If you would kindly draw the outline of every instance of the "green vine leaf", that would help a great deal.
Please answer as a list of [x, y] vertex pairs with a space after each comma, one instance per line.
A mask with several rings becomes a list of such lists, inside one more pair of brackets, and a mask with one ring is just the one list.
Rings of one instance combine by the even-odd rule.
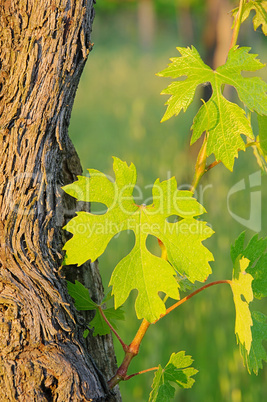
[[194, 120], [192, 128], [193, 132], [191, 140], [191, 145], [201, 136], [204, 131], [208, 132], [207, 147], [207, 156], [213, 153], [217, 160], [221, 160], [229, 170], [233, 169], [234, 160], [238, 155], [238, 150], [245, 150], [245, 145], [240, 135], [245, 134], [249, 138], [254, 139], [249, 119], [245, 117], [245, 111], [237, 105], [228, 101], [222, 94], [222, 87], [226, 84], [233, 86], [237, 91], [239, 98], [249, 110], [254, 111], [261, 115], [267, 113], [267, 85], [260, 77], [244, 78], [240, 72], [245, 71], [257, 71], [265, 66], [254, 55], [249, 53], [250, 48], [236, 46], [230, 49], [226, 63], [214, 71], [202, 61], [196, 49], [192, 45], [192, 48], [176, 48], [182, 56], [170, 59], [172, 63], [164, 70], [157, 75], [174, 78], [187, 77], [180, 81], [173, 82], [161, 93], [172, 95], [167, 102], [168, 107], [162, 119], [164, 121], [186, 109], [192, 103], [197, 86], [210, 81], [213, 92], [211, 98], [201, 107]]
[[250, 351], [248, 352], [244, 345], [240, 345], [240, 349], [244, 362], [245, 366], [246, 366], [249, 373], [254, 372], [257, 376], [259, 369], [263, 368], [262, 361], [267, 362], [267, 354], [265, 349], [262, 343], [267, 340], [267, 316], [260, 312], [252, 312], [253, 327], [252, 328], [252, 342]]
[[[129, 165], [115, 157], [113, 166], [116, 181], [112, 182], [101, 173], [95, 170], [89, 170], [90, 177], [79, 177], [75, 183], [64, 187], [66, 192], [76, 197], [79, 201], [98, 202], [104, 203], [108, 209], [104, 215], [96, 215], [86, 212], [79, 212], [64, 228], [74, 235], [63, 247], [66, 251], [65, 264], [76, 264], [80, 265], [89, 259], [96, 260], [105, 250], [110, 240], [119, 232], [125, 230], [132, 230], [135, 234], [136, 241], [134, 247], [129, 254], [118, 263], [111, 277], [110, 284], [114, 298], [116, 309], [123, 304], [133, 289], [138, 290], [135, 306], [137, 318], [146, 318], [150, 323], [156, 320], [167, 310], [158, 292], [162, 292], [174, 299], [179, 299], [178, 284], [175, 278], [176, 274], [187, 277], [192, 283], [196, 281], [204, 281], [211, 272], [209, 261], [213, 260], [212, 254], [203, 246], [202, 241], [211, 236], [213, 231], [205, 222], [194, 219], [206, 211], [192, 196], [190, 191], [178, 191], [176, 181], [174, 177], [166, 181], [161, 182], [157, 179], [152, 189], [153, 201], [152, 205], [136, 205], [132, 194], [136, 181], [136, 172], [133, 164]], [[167, 251], [168, 261], [154, 255], [145, 247], [148, 234], [154, 236], [162, 241]], [[166, 218], [176, 214], [179, 218], [178, 222], [172, 223], [168, 222]]]
[[258, 125], [259, 129], [259, 134], [257, 137], [257, 145], [253, 147], [253, 151], [256, 158], [258, 164], [264, 173], [267, 173], [267, 116], [263, 115], [264, 116], [257, 114]]
[[195, 282], [194, 284], [188, 280], [186, 276], [183, 276], [177, 275], [176, 279], [179, 285], [179, 291], [181, 292], [185, 292], [189, 290], [192, 291], [197, 289], [197, 285]]
[[252, 339], [251, 327], [253, 324], [249, 307], [249, 303], [253, 300], [253, 293], [251, 285], [253, 278], [251, 275], [246, 272], [246, 267], [247, 268], [249, 264], [249, 260], [243, 256], [241, 260], [237, 259], [234, 267], [233, 274], [233, 279], [231, 285], [236, 311], [235, 331], [237, 338], [239, 344], [243, 345], [249, 354], [251, 345]]
[[257, 115], [258, 120], [259, 132], [259, 138], [261, 149], [264, 154], [265, 158], [267, 157], [267, 117], [266, 115], [260, 116], [262, 115]]
[[79, 281], [75, 280], [75, 285], [71, 282], [67, 281], [67, 286], [69, 295], [75, 300], [75, 306], [78, 311], [87, 310], [93, 310], [97, 309], [98, 305], [91, 298], [89, 292], [89, 290], [82, 285]]
[[112, 297], [112, 290], [110, 289], [106, 295], [104, 297], [101, 304], [107, 303], [108, 301], [112, 299], [113, 295]]
[[149, 402], [169, 402], [173, 398], [175, 393], [175, 388], [169, 383], [172, 382], [183, 388], [191, 388], [195, 381], [192, 377], [199, 371], [191, 367], [190, 367], [193, 361], [191, 356], [185, 356], [185, 352], [183, 350], [177, 354], [173, 353], [170, 358], [170, 359], [164, 369], [160, 366], [155, 374], [149, 399]]
[[88, 337], [86, 336], [88, 336], [90, 331], [87, 329], [83, 332], [83, 337], [84, 339]]
[[[255, 0], [251, 1], [251, 0], [243, 4], [243, 9], [241, 22], [243, 23], [249, 16], [251, 11], [255, 9], [255, 15], [253, 19], [253, 24], [255, 32], [260, 25], [265, 36], [266, 34], [267, 36], [267, 1], [265, 0]], [[235, 18], [238, 11], [238, 8], [236, 8], [232, 10], [232, 14], [234, 18]]]
[[236, 260], [242, 258], [242, 257], [247, 258], [250, 262], [246, 271], [248, 273], [253, 277], [252, 287], [254, 298], [261, 299], [267, 296], [267, 238], [262, 238], [258, 239], [258, 235], [254, 235], [246, 247], [244, 245], [245, 232], [243, 232], [236, 241], [234, 247], [233, 245], [231, 249], [231, 253], [232, 261], [235, 263]]
[[[243, 232], [237, 239], [235, 243], [231, 248], [231, 257], [236, 266], [241, 260], [249, 261], [249, 264], [246, 269], [246, 275], [250, 275], [253, 279], [251, 287], [255, 298], [261, 299], [267, 296], [267, 238], [258, 238], [258, 235], [253, 236], [245, 248], [244, 246], [245, 232]], [[252, 339], [250, 349], [247, 346], [245, 342], [239, 344], [241, 354], [249, 373], [253, 371], [256, 375], [262, 367], [262, 361], [267, 361], [267, 356], [266, 351], [262, 343], [267, 340], [267, 318], [263, 313], [252, 311], [251, 316], [253, 324], [251, 331]]]
[[[90, 323], [90, 327], [94, 329], [93, 336], [101, 335], [106, 335], [110, 333], [110, 328], [104, 319], [99, 310], [98, 308], [95, 315], [93, 319]], [[113, 327], [115, 329], [117, 329], [116, 321], [120, 320], [121, 321], [125, 320], [124, 313], [124, 312], [120, 306], [116, 311], [113, 306], [110, 308], [104, 309], [103, 311], [106, 317]]]
[[[102, 316], [99, 310], [99, 305], [92, 300], [86, 287], [78, 281], [76, 280], [74, 284], [71, 282], [67, 281], [67, 286], [69, 294], [73, 298], [75, 302], [75, 306], [78, 311], [87, 310], [96, 310], [96, 314], [90, 323], [90, 327], [94, 329], [93, 336], [100, 335], [105, 335], [110, 333], [110, 328]], [[116, 320], [124, 320], [124, 311], [119, 307], [116, 311], [113, 306], [109, 308], [103, 309], [103, 311], [106, 317], [111, 324], [116, 330]], [[104, 298], [101, 303], [102, 305], [111, 299], [111, 292], [109, 292]], [[84, 333], [84, 337], [88, 336], [89, 331], [85, 329]]]

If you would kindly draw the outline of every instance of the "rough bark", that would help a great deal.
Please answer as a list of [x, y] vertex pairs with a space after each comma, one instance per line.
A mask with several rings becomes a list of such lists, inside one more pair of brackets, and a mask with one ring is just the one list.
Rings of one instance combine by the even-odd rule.
[[[0, 224], [0, 401], [93, 401], [120, 400], [119, 392], [115, 396], [109, 393], [105, 379], [113, 374], [116, 366], [111, 336], [87, 341], [87, 348], [83, 340], [81, 320], [75, 311], [67, 292], [63, 272], [60, 268], [62, 262], [63, 224], [74, 214], [75, 206], [73, 200], [62, 195], [61, 186], [73, 181], [81, 171], [80, 162], [67, 133], [74, 97], [85, 62], [91, 49], [90, 36], [94, 14], [92, 0], [0, 0]], [[67, 275], [73, 279], [77, 276], [90, 287], [91, 295], [96, 300], [101, 298], [102, 287], [96, 263], [76, 271], [68, 271]]]

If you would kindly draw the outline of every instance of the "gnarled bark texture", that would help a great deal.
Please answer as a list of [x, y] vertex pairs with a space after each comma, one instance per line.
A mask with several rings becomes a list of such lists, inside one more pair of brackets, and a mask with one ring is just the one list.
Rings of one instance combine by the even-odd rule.
[[[0, 401], [93, 401], [120, 400], [119, 393], [111, 394], [107, 388], [105, 379], [113, 374], [116, 366], [111, 337], [90, 338], [86, 346], [82, 337], [83, 327], [76, 322], [81, 322], [71, 303], [60, 268], [62, 260], [61, 250], [63, 242], [62, 225], [74, 214], [75, 206], [73, 200], [62, 194], [61, 186], [73, 181], [81, 171], [79, 160], [67, 133], [71, 111], [78, 82], [91, 47], [90, 36], [93, 19], [93, 0], [0, 0], [0, 246]], [[102, 287], [96, 263], [66, 273], [73, 280], [76, 274], [79, 279], [89, 286], [92, 297], [97, 301], [102, 295]]]

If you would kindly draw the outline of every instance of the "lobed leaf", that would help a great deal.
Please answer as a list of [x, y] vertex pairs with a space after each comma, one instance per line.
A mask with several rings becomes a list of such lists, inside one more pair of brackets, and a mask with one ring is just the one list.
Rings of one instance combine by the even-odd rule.
[[[71, 296], [75, 301], [75, 306], [78, 311], [87, 310], [96, 310], [96, 314], [90, 323], [90, 327], [94, 329], [93, 336], [100, 335], [105, 335], [110, 333], [110, 329], [106, 322], [100, 313], [99, 309], [99, 305], [92, 300], [86, 287], [78, 281], [76, 280], [74, 285], [72, 282], [67, 281], [67, 285], [68, 291]], [[119, 307], [116, 311], [113, 306], [103, 310], [106, 317], [111, 324], [116, 330], [116, 320], [124, 320], [124, 311]], [[102, 305], [112, 298], [109, 291], [102, 301], [101, 305]], [[85, 329], [84, 334], [85, 339], [88, 335], [89, 331]]]
[[214, 71], [203, 62], [195, 48], [177, 48], [182, 57], [171, 58], [171, 64], [157, 75], [161, 76], [184, 79], [172, 83], [161, 93], [172, 95], [167, 102], [167, 109], [162, 119], [164, 121], [186, 109], [192, 103], [197, 86], [210, 81], [213, 92], [211, 98], [201, 107], [194, 120], [192, 128], [193, 132], [191, 144], [195, 142], [205, 130], [208, 134], [207, 143], [207, 156], [213, 153], [217, 160], [221, 160], [229, 170], [233, 169], [234, 160], [238, 155], [238, 150], [245, 150], [245, 145], [241, 137], [241, 133], [251, 139], [254, 138], [249, 120], [245, 115], [245, 111], [237, 105], [226, 100], [222, 93], [223, 85], [228, 84], [236, 88], [239, 98], [249, 110], [254, 111], [261, 115], [267, 113], [267, 84], [259, 77], [246, 78], [241, 75], [242, 71], [257, 71], [265, 66], [254, 55], [249, 53], [250, 48], [236, 46], [230, 49], [226, 63]]
[[267, 237], [258, 239], [258, 235], [254, 235], [246, 247], [244, 245], [245, 232], [243, 232], [236, 241], [234, 246], [232, 246], [231, 251], [231, 255], [233, 262], [242, 257], [247, 258], [250, 262], [246, 271], [248, 273], [253, 277], [252, 287], [254, 298], [261, 299], [267, 296]]
[[[204, 281], [211, 272], [209, 261], [213, 260], [212, 254], [203, 246], [202, 242], [213, 234], [212, 229], [204, 222], [194, 219], [206, 211], [193, 197], [191, 192], [177, 190], [177, 184], [174, 177], [166, 181], [161, 182], [157, 179], [152, 189], [153, 201], [152, 205], [136, 205], [132, 194], [136, 179], [136, 173], [134, 165], [128, 165], [115, 157], [113, 167], [116, 179], [112, 183], [99, 172], [94, 170], [89, 170], [90, 176], [64, 187], [65, 191], [81, 200], [89, 202], [104, 202], [108, 209], [104, 215], [96, 215], [86, 212], [79, 212], [64, 228], [74, 235], [63, 247], [66, 251], [65, 264], [81, 264], [90, 258], [93, 262], [104, 252], [110, 240], [119, 232], [125, 230], [132, 230], [135, 234], [135, 246], [126, 257], [118, 263], [111, 277], [110, 284], [116, 308], [123, 304], [133, 289], [138, 290], [135, 306], [137, 318], [146, 318], [150, 323], [156, 320], [167, 310], [158, 292], [162, 292], [174, 299], [179, 299], [178, 284], [175, 278], [176, 274], [187, 277], [190, 282]], [[147, 249], [146, 242], [148, 234], [160, 239], [166, 248], [168, 261], [154, 255]], [[172, 223], [167, 221], [168, 217], [176, 214], [179, 218], [178, 222]], [[108, 191], [112, 196], [104, 196]]]
[[[260, 25], [265, 36], [266, 34], [267, 36], [267, 1], [265, 0], [255, 0], [251, 1], [251, 0], [243, 4], [243, 10], [241, 22], [243, 23], [249, 16], [251, 11], [253, 10], [255, 11], [255, 15], [253, 18], [253, 23], [255, 32]], [[234, 8], [236, 9], [232, 10], [233, 17], [236, 17], [237, 11], [238, 13], [238, 8]]]
[[174, 115], [178, 115], [182, 109], [186, 111], [188, 107], [192, 102], [194, 97], [197, 86], [204, 82], [208, 81], [213, 72], [211, 68], [204, 63], [196, 49], [192, 46], [191, 48], [176, 47], [182, 57], [169, 59], [172, 63], [165, 69], [157, 74], [159, 76], [176, 78], [186, 76], [187, 78], [182, 81], [174, 82], [161, 92], [162, 94], [172, 95], [166, 103], [168, 106], [166, 111], [161, 121], [162, 122], [167, 120]]
[[249, 353], [244, 345], [240, 345], [240, 349], [242, 357], [243, 357], [244, 363], [247, 369], [250, 374], [252, 371], [256, 374], [258, 374], [259, 369], [262, 369], [262, 361], [267, 362], [267, 354], [265, 349], [262, 343], [267, 340], [267, 316], [260, 312], [252, 312], [252, 318], [253, 322], [252, 331], [252, 342], [251, 347]]
[[241, 260], [237, 259], [234, 267], [233, 274], [233, 279], [231, 283], [236, 312], [235, 331], [237, 338], [239, 344], [243, 345], [249, 354], [252, 340], [251, 326], [253, 325], [250, 311], [249, 307], [249, 303], [253, 300], [253, 294], [252, 290], [251, 285], [253, 277], [245, 271], [248, 266], [249, 260], [243, 257]]
[[208, 134], [207, 151], [207, 156], [214, 154], [216, 159], [222, 161], [226, 167], [232, 170], [235, 158], [238, 157], [238, 151], [245, 150], [245, 145], [240, 135], [243, 134], [250, 138], [253, 138], [251, 128], [244, 111], [238, 106], [228, 101], [218, 93], [213, 95], [213, 101], [209, 101], [201, 107], [194, 119], [193, 126], [192, 125], [193, 132], [191, 140], [191, 144], [201, 137], [202, 134], [205, 130]]
[[[267, 238], [258, 238], [258, 235], [253, 236], [245, 248], [244, 246], [245, 232], [243, 232], [237, 239], [235, 243], [231, 248], [231, 257], [236, 266], [241, 261], [250, 261], [245, 271], [247, 275], [251, 276], [252, 280], [251, 287], [254, 297], [260, 299], [267, 296]], [[250, 348], [248, 347], [249, 339], [247, 338], [247, 342], [240, 339], [237, 333], [237, 337], [244, 363], [250, 374], [253, 370], [256, 375], [261, 367], [262, 369], [262, 361], [267, 361], [267, 356], [266, 351], [262, 343], [267, 339], [267, 318], [263, 313], [252, 311], [251, 315], [252, 321], [251, 334], [251, 341]], [[247, 283], [243, 288], [244, 292], [247, 293], [247, 302], [251, 296], [249, 288], [249, 279], [247, 279]], [[248, 315], [247, 306], [243, 306], [246, 311], [244, 319], [248, 320], [247, 324], [251, 323], [251, 321]], [[247, 327], [247, 336], [250, 338], [248, 326]], [[246, 326], [246, 322], [244, 324], [244, 329]]]
[[253, 147], [253, 151], [256, 158], [258, 164], [264, 173], [267, 173], [267, 116], [263, 115], [264, 116], [257, 114], [258, 125], [259, 129], [259, 134], [256, 140], [257, 140], [257, 145]]
[[75, 301], [75, 306], [77, 310], [94, 310], [96, 309], [98, 305], [91, 299], [89, 292], [89, 290], [82, 285], [79, 281], [75, 280], [75, 285], [71, 282], [67, 281], [67, 285], [68, 291], [70, 295]]
[[169, 361], [164, 369], [160, 366], [155, 374], [149, 399], [149, 402], [169, 402], [174, 396], [175, 391], [174, 387], [169, 383], [172, 382], [176, 384], [182, 388], [191, 388], [195, 381], [192, 376], [196, 374], [198, 371], [192, 367], [190, 367], [193, 361], [191, 356], [185, 356], [185, 351], [180, 351], [182, 352], [172, 354]]
[[[90, 327], [94, 329], [93, 336], [101, 335], [106, 335], [110, 333], [110, 328], [104, 319], [99, 310], [98, 308], [95, 315], [93, 319], [90, 323]], [[103, 311], [106, 317], [113, 327], [113, 328], [117, 329], [116, 322], [118, 320], [124, 320], [124, 311], [120, 308], [119, 307], [116, 311], [113, 306], [104, 310]]]
[[261, 149], [264, 154], [265, 158], [267, 158], [267, 116], [265, 115], [262, 116], [258, 114], [257, 117], [258, 117], [259, 133], [259, 138]]

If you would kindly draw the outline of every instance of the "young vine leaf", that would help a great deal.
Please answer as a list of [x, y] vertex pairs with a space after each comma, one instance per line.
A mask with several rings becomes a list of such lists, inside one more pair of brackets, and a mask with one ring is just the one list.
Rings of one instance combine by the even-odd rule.
[[75, 285], [71, 282], [67, 281], [67, 286], [69, 295], [75, 300], [75, 304], [76, 309], [80, 311], [85, 310], [96, 310], [98, 306], [91, 298], [89, 294], [89, 290], [82, 285], [79, 281], [75, 280]]
[[[99, 305], [92, 300], [89, 294], [88, 289], [83, 286], [80, 282], [76, 280], [74, 285], [72, 282], [67, 281], [67, 286], [69, 294], [73, 298], [75, 302], [75, 306], [78, 311], [87, 310], [96, 310], [95, 316], [90, 323], [90, 327], [94, 329], [93, 336], [100, 335], [105, 335], [110, 333], [110, 328], [102, 316], [99, 310]], [[116, 310], [112, 307], [103, 310], [106, 317], [111, 324], [116, 330], [116, 320], [124, 320], [124, 312], [120, 307]], [[109, 292], [104, 298], [101, 305], [110, 299]], [[84, 336], [86, 337], [89, 333], [86, 329]]]
[[250, 352], [248, 352], [244, 345], [240, 345], [240, 351], [243, 358], [244, 364], [246, 366], [249, 373], [252, 373], [252, 370], [257, 376], [259, 369], [263, 369], [262, 361], [267, 362], [267, 355], [266, 350], [263, 345], [263, 341], [267, 341], [267, 316], [260, 312], [252, 312], [252, 318], [253, 322], [252, 331], [252, 342]]
[[[99, 310], [97, 308], [95, 316], [91, 322], [90, 323], [90, 327], [94, 329], [93, 336], [100, 335], [106, 335], [110, 333], [110, 328], [104, 319]], [[124, 312], [121, 307], [115, 310], [113, 306], [109, 308], [103, 310], [103, 311], [107, 319], [113, 327], [115, 329], [117, 329], [116, 321], [124, 321], [125, 317], [124, 316]]]
[[253, 299], [253, 293], [251, 285], [253, 278], [251, 275], [246, 272], [246, 267], [247, 268], [249, 264], [249, 260], [244, 257], [241, 259], [236, 261], [233, 272], [233, 279], [231, 285], [236, 311], [235, 331], [237, 338], [239, 344], [244, 345], [245, 349], [249, 352], [251, 347], [252, 337], [251, 330], [252, 322], [251, 313], [249, 308], [249, 304]]
[[259, 138], [261, 149], [266, 159], [267, 155], [267, 116], [263, 115], [264, 116], [258, 115], [257, 114], [258, 119], [259, 133]]
[[[103, 253], [109, 242], [117, 233], [126, 230], [132, 230], [135, 234], [135, 245], [129, 254], [120, 261], [113, 272], [110, 282], [114, 296], [115, 309], [123, 304], [133, 289], [137, 289], [138, 293], [135, 304], [137, 318], [146, 318], [150, 323], [156, 320], [167, 310], [158, 292], [164, 292], [168, 297], [179, 299], [178, 284], [175, 278], [176, 272], [181, 276], [185, 275], [190, 282], [205, 281], [211, 271], [209, 264], [213, 257], [209, 250], [201, 242], [211, 236], [213, 231], [205, 222], [194, 219], [206, 211], [193, 197], [190, 191], [178, 191], [176, 181], [174, 177], [166, 181], [161, 182], [157, 179], [152, 189], [153, 201], [152, 205], [136, 205], [132, 194], [136, 181], [136, 171], [133, 163], [129, 166], [118, 158], [114, 158], [113, 168], [115, 173], [116, 181], [112, 182], [103, 174], [95, 170], [89, 169], [90, 177], [79, 177], [78, 181], [62, 188], [69, 194], [75, 197], [80, 201], [97, 202], [104, 203], [108, 208], [106, 213], [102, 215], [96, 215], [86, 212], [79, 212], [64, 228], [74, 235], [63, 247], [66, 251], [65, 264], [81, 264], [90, 259], [94, 261]], [[149, 234], [161, 240], [167, 251], [168, 261], [152, 254], [147, 248], [146, 243]], [[168, 222], [167, 218], [176, 214], [179, 218], [178, 222], [172, 223]]]
[[265, 66], [254, 55], [249, 53], [250, 48], [236, 46], [230, 49], [226, 63], [214, 71], [204, 63], [196, 49], [192, 45], [192, 48], [176, 48], [182, 56], [170, 59], [171, 63], [167, 68], [158, 74], [160, 76], [176, 78], [187, 76], [182, 80], [173, 82], [161, 93], [171, 95], [167, 103], [168, 107], [162, 119], [164, 121], [177, 114], [183, 109], [184, 113], [192, 102], [198, 85], [210, 82], [213, 92], [208, 102], [203, 104], [194, 119], [192, 128], [193, 132], [191, 140], [192, 145], [206, 130], [208, 134], [207, 141], [207, 156], [213, 153], [217, 160], [221, 160], [229, 170], [233, 170], [234, 160], [238, 155], [238, 150], [245, 150], [245, 145], [241, 137], [241, 133], [252, 139], [254, 138], [249, 120], [245, 115], [245, 111], [237, 105], [228, 101], [222, 94], [222, 87], [226, 84], [233, 86], [237, 91], [239, 98], [249, 110], [254, 111], [261, 115], [267, 113], [267, 85], [260, 77], [244, 78], [240, 72], [245, 71], [257, 71]]
[[[255, 0], [251, 1], [251, 0], [243, 4], [241, 23], [242, 22], [243, 23], [249, 16], [251, 11], [255, 9], [255, 15], [253, 19], [253, 24], [255, 32], [260, 25], [261, 25], [262, 31], [266, 36], [267, 34], [267, 1], [265, 0]], [[232, 10], [232, 14], [234, 18], [235, 18], [238, 11], [238, 8], [236, 8]]]
[[[252, 284], [252, 289], [254, 298], [262, 299], [262, 298], [267, 296], [267, 238], [262, 239], [258, 239], [258, 235], [254, 235], [246, 247], [244, 245], [245, 232], [243, 232], [238, 238], [235, 243], [231, 248], [231, 257], [235, 265], [244, 258], [250, 261], [248, 266], [246, 269], [246, 275], [250, 275], [253, 279]], [[239, 344], [244, 363], [250, 374], [253, 370], [256, 375], [262, 367], [262, 361], [267, 361], [267, 354], [262, 342], [267, 341], [267, 316], [260, 312], [252, 311], [251, 315], [253, 324], [251, 328], [252, 342], [249, 350], [244, 342]]]
[[242, 258], [242, 257], [247, 258], [250, 262], [246, 271], [248, 273], [253, 277], [252, 287], [254, 298], [261, 299], [267, 296], [267, 237], [265, 238], [258, 239], [258, 235], [253, 236], [246, 248], [244, 245], [245, 231], [238, 238], [235, 243], [231, 248], [231, 257], [234, 264], [235, 264], [236, 260]]
[[173, 398], [175, 393], [175, 388], [169, 383], [172, 382], [183, 388], [191, 388], [195, 381], [192, 377], [199, 371], [191, 367], [190, 367], [193, 361], [191, 356], [186, 356], [184, 351], [180, 351], [182, 352], [172, 354], [169, 361], [164, 369], [160, 366], [155, 374], [149, 399], [149, 402], [169, 402]]
[[253, 151], [256, 158], [258, 164], [264, 173], [267, 173], [267, 116], [263, 115], [264, 116], [258, 115], [257, 116], [259, 130], [259, 134], [257, 137], [257, 145], [253, 147]]

